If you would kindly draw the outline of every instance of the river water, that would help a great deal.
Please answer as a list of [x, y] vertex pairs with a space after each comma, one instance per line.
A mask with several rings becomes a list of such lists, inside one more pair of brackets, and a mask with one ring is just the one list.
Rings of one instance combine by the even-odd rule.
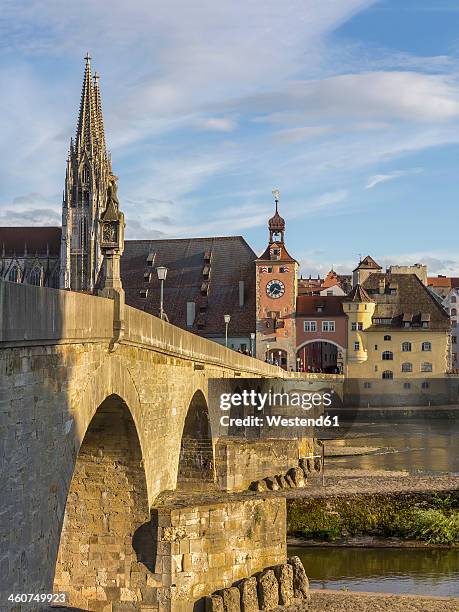
[[353, 591], [362, 591], [441, 596], [459, 596], [459, 550], [437, 549], [356, 548], [332, 547], [311, 547], [307, 548], [289, 547], [289, 555], [298, 555], [302, 560], [312, 589], [331, 589], [338, 590], [346, 588]]
[[350, 457], [326, 458], [326, 466], [340, 468], [375, 470], [405, 470], [412, 473], [423, 474], [449, 473], [459, 475], [459, 420], [451, 418], [407, 417], [391, 412], [385, 420], [377, 419], [360, 419], [350, 423], [340, 418], [340, 428], [324, 428], [316, 435], [324, 440], [335, 439], [333, 446], [360, 447], [376, 447], [381, 449], [374, 454]]
[[[309, 547], [305, 548], [289, 548], [289, 554], [297, 554], [302, 560], [311, 583], [311, 588], [322, 589], [339, 589], [346, 588], [350, 590], [446, 596], [459, 596], [459, 550], [441, 549], [398, 548]], [[413, 474], [424, 475], [448, 474], [459, 475], [459, 424], [457, 419], [425, 415], [406, 417], [394, 411], [387, 413], [387, 417], [359, 417], [354, 421], [340, 420], [340, 428], [323, 428], [315, 434], [318, 438], [329, 441], [326, 445], [327, 450], [346, 447], [375, 447], [379, 449], [374, 454], [326, 458], [325, 471], [335, 468], [373, 470], [408, 471]]]

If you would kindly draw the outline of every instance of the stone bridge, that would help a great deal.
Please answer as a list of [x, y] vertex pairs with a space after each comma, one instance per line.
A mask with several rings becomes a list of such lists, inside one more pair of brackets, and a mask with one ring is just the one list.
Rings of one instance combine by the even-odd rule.
[[[71, 604], [93, 610], [183, 610], [192, 608], [171, 605], [171, 591], [179, 582], [172, 584], [174, 553], [181, 552], [177, 541], [172, 510], [151, 512], [160, 493], [199, 483], [201, 488], [226, 490], [246, 488], [248, 479], [266, 476], [266, 460], [272, 461], [272, 474], [308, 452], [308, 440], [285, 443], [274, 456], [270, 447], [261, 445], [245, 460], [246, 480], [237, 479], [237, 462], [242, 460], [241, 447], [217, 446], [218, 413], [208, 403], [209, 379], [276, 377], [296, 376], [187, 332], [136, 309], [125, 307], [124, 335], [118, 344], [113, 345], [114, 301], [85, 294], [0, 282], [0, 427], [1, 463], [0, 564], [1, 598], [0, 609], [29, 610], [41, 604], [7, 601], [10, 594], [43, 594], [66, 591]], [[257, 557], [250, 568], [238, 572], [259, 571], [265, 562], [282, 562], [286, 544], [279, 541], [277, 549]], [[282, 517], [281, 499], [271, 501], [267, 512]], [[267, 543], [272, 523], [260, 525]], [[154, 535], [160, 527], [170, 535], [169, 540]], [[183, 552], [179, 563], [178, 572], [186, 560]], [[163, 600], [157, 593], [163, 587]], [[211, 586], [219, 583], [217, 575]]]

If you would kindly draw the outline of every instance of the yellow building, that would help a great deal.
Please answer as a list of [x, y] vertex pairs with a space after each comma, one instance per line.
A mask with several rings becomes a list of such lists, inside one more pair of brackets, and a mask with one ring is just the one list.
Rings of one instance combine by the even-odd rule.
[[448, 315], [415, 274], [392, 274], [379, 272], [369, 274], [361, 285], [357, 283], [342, 305], [348, 317], [348, 351], [347, 374], [348, 378], [399, 380], [416, 378], [420, 379], [442, 377], [450, 368], [450, 355], [449, 338], [450, 324]]

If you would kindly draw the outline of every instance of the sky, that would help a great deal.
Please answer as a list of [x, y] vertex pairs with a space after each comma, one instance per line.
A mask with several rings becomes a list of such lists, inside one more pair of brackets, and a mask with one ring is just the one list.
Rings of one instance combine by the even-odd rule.
[[242, 234], [258, 254], [267, 243], [267, 220], [273, 212], [272, 188], [280, 190], [280, 211], [286, 221], [286, 246], [305, 274], [324, 274], [333, 266], [337, 272], [347, 273], [368, 253], [382, 265], [426, 263], [430, 274], [459, 275], [459, 0], [194, 0], [105, 0], [64, 3], [59, 0], [2, 0], [0, 19], [0, 159], [0, 225], [59, 225], [69, 139], [75, 133], [86, 51], [91, 53], [93, 69], [99, 71], [107, 143], [112, 155], [113, 169], [119, 180], [119, 198], [126, 217], [126, 238], [147, 239]]

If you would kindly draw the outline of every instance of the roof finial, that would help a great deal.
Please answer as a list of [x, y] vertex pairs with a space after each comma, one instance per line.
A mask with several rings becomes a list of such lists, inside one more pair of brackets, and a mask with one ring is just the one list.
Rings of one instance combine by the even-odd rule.
[[95, 82], [96, 85], [98, 85], [98, 80], [99, 82], [100, 77], [99, 73], [96, 71], [93, 76], [93, 78]]
[[86, 64], [89, 64], [90, 60], [92, 59], [89, 53], [90, 52], [87, 52], [84, 58], [86, 62]]
[[272, 190], [272, 194], [275, 200], [276, 214], [278, 211], [279, 191], [279, 190], [275, 188], [275, 189]]

